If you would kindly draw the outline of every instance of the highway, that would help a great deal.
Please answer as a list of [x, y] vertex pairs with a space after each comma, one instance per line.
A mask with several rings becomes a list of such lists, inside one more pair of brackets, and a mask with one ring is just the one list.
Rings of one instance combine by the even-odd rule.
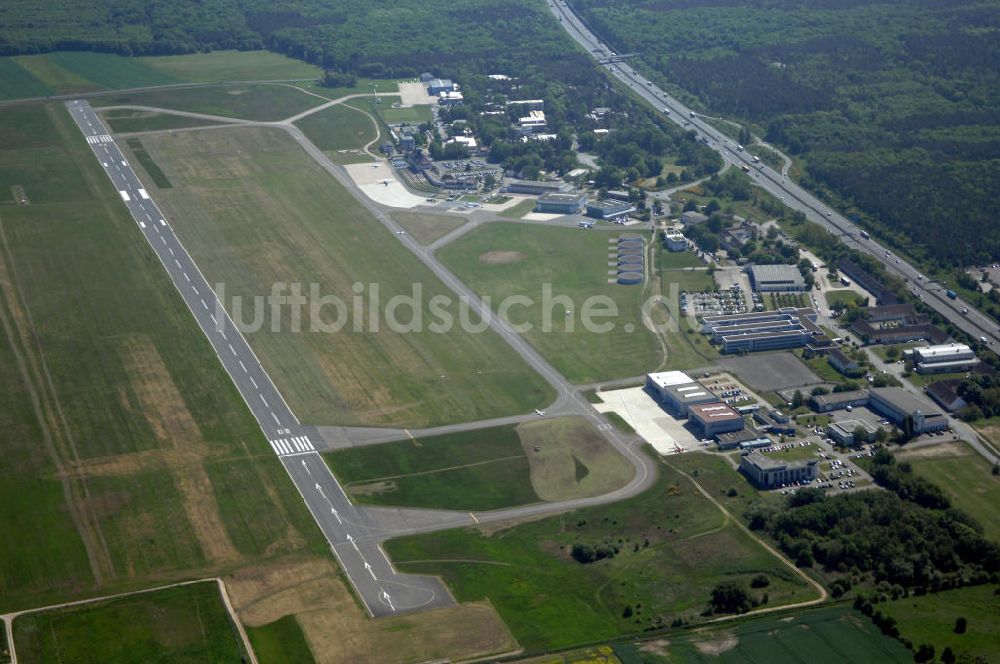
[[[382, 543], [391, 537], [561, 513], [573, 509], [620, 501], [639, 494], [652, 485], [656, 477], [656, 462], [638, 450], [645, 442], [637, 436], [619, 433], [568, 381], [504, 321], [491, 314], [486, 304], [438, 260], [432, 250], [411, 239], [380, 207], [361, 192], [343, 168], [336, 165], [288, 120], [272, 123], [233, 123], [270, 126], [288, 132], [307, 154], [351, 192], [361, 204], [440, 279], [490, 323], [491, 327], [536, 371], [552, 385], [558, 396], [546, 412], [555, 415], [578, 415], [590, 421], [636, 469], [629, 483], [604, 495], [567, 501], [535, 504], [487, 512], [471, 512], [354, 506], [318, 452], [345, 445], [340, 441], [313, 438], [336, 432], [337, 427], [314, 427], [299, 422], [239, 330], [149, 194], [95, 110], [84, 100], [69, 100], [67, 108], [108, 177], [200, 327], [299, 492], [369, 614], [374, 617], [453, 604], [454, 600], [439, 578], [398, 573], [383, 550]], [[473, 430], [484, 426], [481, 421], [439, 427], [443, 431]], [[364, 437], [379, 437], [378, 430], [364, 430]]]
[[[707, 123], [689, 108], [667, 94], [624, 62], [606, 62], [603, 66], [620, 81], [659, 112], [683, 127], [694, 132], [729, 162], [748, 167], [758, 185], [781, 200], [791, 209], [803, 212], [809, 220], [818, 224], [837, 236], [847, 245], [880, 261], [889, 273], [902, 278], [915, 295], [974, 339], [985, 338], [995, 353], [1000, 346], [1000, 328], [996, 322], [966, 302], [946, 297], [947, 288], [924, 278], [917, 269], [872, 239], [863, 238], [859, 227], [777, 171], [753, 161], [752, 155], [737, 149], [736, 142]], [[590, 30], [563, 0], [550, 0], [549, 7], [568, 34], [599, 62], [608, 60], [615, 52]]]

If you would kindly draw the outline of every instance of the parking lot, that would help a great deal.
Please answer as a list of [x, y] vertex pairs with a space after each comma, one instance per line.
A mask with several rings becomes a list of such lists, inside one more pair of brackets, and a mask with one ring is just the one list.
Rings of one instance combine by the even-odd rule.
[[681, 315], [695, 315], [699, 316], [737, 314], [746, 313], [747, 309], [745, 298], [741, 287], [737, 284], [725, 290], [685, 293], [680, 296]]
[[773, 352], [771, 353], [760, 353], [737, 357], [724, 357], [716, 361], [718, 365], [737, 375], [751, 388], [761, 391], [771, 391], [819, 384], [824, 382], [791, 352]]

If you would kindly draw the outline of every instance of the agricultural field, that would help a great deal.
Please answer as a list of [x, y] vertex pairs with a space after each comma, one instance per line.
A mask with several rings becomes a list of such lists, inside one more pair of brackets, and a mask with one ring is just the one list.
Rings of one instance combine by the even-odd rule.
[[964, 443], [945, 443], [928, 448], [904, 451], [896, 455], [898, 459], [910, 463], [917, 474], [925, 477], [943, 490], [955, 506], [972, 516], [983, 526], [985, 535], [1000, 543], [1000, 476], [992, 474], [990, 463]]
[[293, 86], [280, 84], [248, 84], [174, 89], [169, 88], [135, 92], [113, 93], [93, 99], [91, 103], [94, 108], [113, 106], [144, 106], [257, 121], [277, 121], [294, 115], [321, 104], [323, 100], [308, 94]]
[[[936, 657], [940, 657], [944, 648], [950, 647], [960, 662], [994, 661], [1000, 641], [1000, 585], [989, 584], [917, 596], [907, 597], [874, 605], [874, 609], [895, 619], [901, 636], [910, 640], [916, 648], [923, 644], [934, 645]], [[965, 617], [967, 624], [965, 632], [959, 635], [955, 630], [956, 622], [959, 617]]]
[[641, 662], [645, 664], [689, 663], [708, 664], [734, 664], [779, 662], [791, 664], [839, 664], [843, 662], [877, 662], [889, 664], [909, 664], [913, 655], [896, 640], [881, 634], [863, 614], [848, 607], [834, 606], [800, 611], [790, 615], [758, 618], [709, 629], [669, 633], [661, 640], [630, 644], [615, 644], [614, 652], [622, 662]]
[[369, 143], [376, 141], [379, 135], [375, 121], [363, 112], [345, 104], [338, 104], [308, 116], [296, 124], [312, 142], [334, 160], [342, 156], [341, 151], [356, 149], [362, 149]]
[[422, 245], [429, 245], [441, 237], [462, 226], [467, 220], [459, 215], [442, 215], [402, 211], [390, 213], [394, 220]]
[[313, 660], [327, 664], [413, 664], [430, 661], [464, 661], [518, 650], [518, 645], [489, 602], [466, 603], [399, 616], [371, 620], [348, 588], [342, 574], [328, 554], [322, 557], [288, 559], [284, 564], [241, 570], [225, 579], [232, 603], [247, 631], [261, 664], [307, 664]]
[[[640, 496], [611, 505], [596, 507], [488, 533], [469, 528], [391, 540], [385, 547], [400, 568], [409, 572], [440, 574], [460, 602], [489, 598], [518, 640], [527, 650], [564, 647], [669, 625], [678, 616], [696, 623], [707, 606], [712, 587], [724, 580], [746, 585], [758, 573], [768, 576], [768, 607], [812, 598], [815, 592], [796, 574], [730, 521], [681, 474], [664, 465], [656, 484]], [[597, 551], [610, 556], [588, 563], [579, 562], [570, 554], [575, 544], [581, 557]], [[764, 592], [753, 591], [761, 602]]]
[[[532, 329], [523, 333], [528, 341], [571, 381], [582, 383], [641, 374], [659, 366], [664, 359], [657, 337], [642, 324], [641, 306], [650, 288], [639, 286], [629, 287], [607, 282], [609, 240], [617, 236], [611, 233], [521, 224], [493, 223], [469, 233], [442, 248], [438, 256], [479, 295], [491, 297], [495, 308], [507, 297], [531, 298], [533, 305], [511, 307], [509, 314], [512, 323], [530, 323]], [[594, 309], [601, 310], [613, 303], [618, 315], [593, 318], [592, 324], [613, 326], [609, 331], [584, 329], [581, 313], [593, 296], [601, 296]], [[546, 306], [543, 291], [551, 287], [550, 306]]]
[[204, 574], [252, 559], [261, 560], [298, 551], [325, 550], [320, 533], [225, 373], [62, 104], [33, 104], [0, 109], [0, 193], [23, 184], [31, 203], [19, 206], [0, 198], [0, 403], [0, 430], [4, 431], [4, 463], [0, 465], [0, 520], [14, 537], [0, 537], [0, 610], [8, 611]]
[[678, 292], [698, 292], [716, 290], [716, 284], [714, 279], [707, 269], [689, 268], [681, 268], [677, 269], [661, 269], [660, 274], [664, 293], [670, 293], [672, 287], [676, 285]]
[[52, 94], [52, 88], [26, 69], [21, 66], [11, 57], [2, 57], [0, 61], [0, 100], [15, 99], [44, 96]]
[[[114, 89], [175, 84], [182, 81], [149, 66], [137, 59], [105, 53], [56, 51], [52, 53], [19, 56], [2, 59], [27, 73], [49, 89], [48, 94], [67, 94]], [[1, 67], [2, 71], [10, 71], [9, 67]], [[5, 88], [0, 84], [0, 90]]]
[[116, 133], [142, 132], [169, 129], [179, 129], [200, 126], [216, 125], [220, 123], [207, 120], [165, 113], [128, 109], [110, 109], [101, 113], [102, 117], [112, 131]]
[[72, 662], [76, 664], [127, 664], [133, 662], [224, 663], [240, 661], [245, 654], [237, 632], [226, 611], [216, 581], [200, 583], [87, 604], [19, 616], [14, 623], [14, 638], [19, 663]]
[[358, 502], [448, 509], [485, 510], [543, 501], [555, 501], [603, 494], [623, 485], [632, 477], [633, 469], [583, 418], [567, 417], [534, 421], [499, 427], [350, 449], [327, 454], [325, 458], [333, 471], [346, 485], [347, 490]]
[[[212, 283], [225, 284], [225, 301], [234, 319], [252, 323], [255, 315], [243, 306], [271, 293], [274, 284], [297, 285], [312, 304], [303, 308], [297, 326], [286, 307], [274, 326], [261, 307], [259, 329], [247, 335], [249, 341], [297, 415], [305, 422], [320, 424], [360, 424], [419, 427], [519, 413], [547, 403], [553, 396], [546, 384], [491, 330], [465, 331], [460, 325], [457, 301], [448, 307], [454, 326], [426, 310], [429, 299], [449, 291], [327, 172], [310, 159], [283, 130], [247, 127], [203, 132], [143, 136], [143, 145], [174, 185], [156, 196], [186, 246]], [[395, 295], [412, 297], [415, 288], [422, 291], [422, 303], [414, 316], [409, 306], [399, 307], [391, 319], [384, 308]], [[359, 301], [363, 315], [348, 314]]]

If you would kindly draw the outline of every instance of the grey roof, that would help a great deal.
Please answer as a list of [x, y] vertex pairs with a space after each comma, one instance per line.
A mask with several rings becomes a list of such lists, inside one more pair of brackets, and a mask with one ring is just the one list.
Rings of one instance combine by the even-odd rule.
[[755, 284], [768, 283], [791, 283], [799, 287], [804, 287], [804, 280], [797, 266], [780, 264], [778, 265], [755, 265], [750, 267], [750, 272]]
[[808, 459], [810, 460], [787, 461], [773, 458], [756, 451], [746, 455], [747, 461], [764, 470], [775, 470], [785, 468], [796, 468], [816, 464], [817, 460]]
[[671, 385], [664, 390], [669, 393], [680, 403], [689, 402], [719, 401], [709, 390], [699, 383], [695, 382], [683, 383], [685, 384]]
[[826, 405], [857, 401], [867, 399], [869, 395], [868, 391], [864, 390], [852, 390], [850, 391], [836, 392], [824, 395], [818, 395], [813, 398], [817, 404]]
[[940, 414], [929, 402], [898, 387], [884, 387], [880, 388], [873, 388], [870, 392], [881, 400], [890, 404], [900, 411], [912, 413], [919, 410], [925, 415]]
[[545, 193], [536, 200], [541, 203], [578, 203], [587, 197], [585, 193], [574, 194], [570, 193]]

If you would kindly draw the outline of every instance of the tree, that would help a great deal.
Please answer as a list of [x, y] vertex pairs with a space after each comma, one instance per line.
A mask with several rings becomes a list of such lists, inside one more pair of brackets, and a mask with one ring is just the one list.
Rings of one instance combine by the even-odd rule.
[[967, 619], [963, 616], [961, 616], [956, 619], [955, 625], [953, 631], [957, 634], [964, 634], [967, 629]]
[[957, 658], [956, 657], [950, 646], [946, 646], [941, 654], [941, 661], [945, 664], [954, 664]]
[[746, 589], [734, 582], [725, 582], [717, 585], [712, 591], [710, 604], [713, 610], [722, 613], [744, 613], [752, 608], [754, 604], [752, 599]]
[[749, 146], [752, 142], [752, 136], [746, 127], [741, 127], [740, 130], [738, 139], [740, 144], [744, 146]]
[[770, 581], [768, 577], [764, 574], [759, 574], [754, 576], [750, 584], [752, 588], [762, 588], [766, 587], [770, 585]]
[[935, 650], [932, 644], [921, 644], [914, 655], [914, 662], [928, 662], [934, 659], [934, 654]]
[[868, 438], [868, 430], [864, 426], [860, 425], [854, 428], [852, 433], [854, 442], [855, 445], [861, 444], [867, 442]]
[[632, 605], [626, 605], [622, 613], [622, 618], [630, 618], [633, 614], [633, 610], [631, 606]]
[[791, 403], [791, 407], [794, 409], [798, 409], [803, 405], [804, 399], [801, 390], [796, 389], [793, 395]]

